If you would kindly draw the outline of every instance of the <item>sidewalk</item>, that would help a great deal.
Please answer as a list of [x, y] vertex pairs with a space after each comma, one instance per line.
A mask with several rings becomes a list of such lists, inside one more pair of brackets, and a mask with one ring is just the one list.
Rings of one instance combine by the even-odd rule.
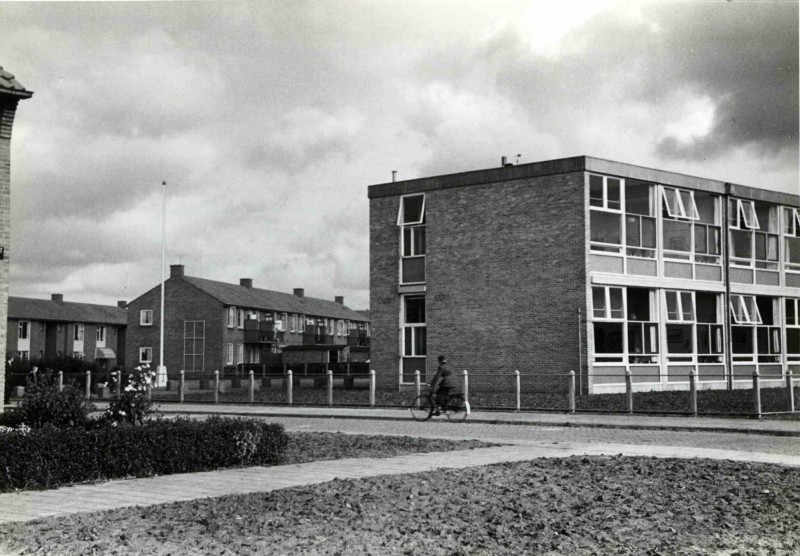
[[[736, 418], [694, 417], [659, 415], [592, 413], [570, 413], [473, 411], [467, 422], [476, 423], [505, 424], [539, 426], [566, 426], [654, 430], [720, 432], [782, 436], [800, 436], [800, 421]], [[157, 410], [164, 414], [206, 415], [217, 414], [244, 416], [264, 416], [358, 419], [411, 420], [409, 412], [404, 409], [278, 406], [238, 404], [156, 403]]]
[[273, 467], [255, 467], [163, 476], [141, 479], [115, 480], [92, 485], [81, 485], [50, 490], [0, 494], [0, 523], [28, 521], [48, 517], [137, 506], [141, 507], [210, 497], [271, 491], [285, 488], [323, 483], [336, 479], [357, 479], [372, 476], [424, 472], [442, 468], [464, 468], [504, 462], [524, 461], [544, 457], [566, 457], [576, 455], [616, 455], [721, 459], [800, 466], [800, 456], [795, 456], [676, 446], [638, 446], [611, 444], [582, 445], [578, 444], [527, 443], [488, 448], [446, 452], [419, 453], [387, 458], [352, 458]]

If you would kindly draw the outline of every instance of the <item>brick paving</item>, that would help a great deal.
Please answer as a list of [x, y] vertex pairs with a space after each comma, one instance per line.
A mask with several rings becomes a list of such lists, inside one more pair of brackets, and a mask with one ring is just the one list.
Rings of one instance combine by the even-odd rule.
[[[26, 521], [50, 516], [134, 506], [144, 506], [209, 497], [268, 491], [347, 478], [355, 479], [369, 476], [430, 471], [439, 468], [460, 468], [543, 457], [564, 457], [574, 455], [615, 455], [722, 459], [780, 464], [800, 467], [800, 443], [792, 436], [780, 435], [800, 430], [800, 424], [786, 421], [775, 428], [773, 421], [738, 421], [716, 433], [720, 426], [694, 426], [693, 420], [678, 418], [683, 426], [677, 427], [662, 418], [650, 422], [648, 427], [622, 428], [619, 417], [633, 425], [641, 425], [643, 417], [596, 416], [588, 426], [571, 420], [574, 416], [543, 414], [510, 414], [511, 424], [477, 414], [468, 423], [456, 424], [439, 421], [419, 423], [410, 420], [405, 412], [375, 409], [371, 419], [356, 419], [362, 410], [344, 410], [331, 419], [331, 409], [285, 408], [281, 415], [266, 414], [276, 409], [242, 406], [187, 406], [178, 409], [208, 413], [210, 407], [216, 411], [259, 416], [284, 423], [289, 431], [337, 431], [354, 434], [380, 434], [489, 440], [508, 444], [501, 447], [407, 455], [389, 458], [357, 458], [264, 468], [258, 467], [114, 481], [49, 490], [0, 494], [0, 522]], [[524, 423], [538, 426], [519, 426], [521, 418]], [[613, 428], [601, 427], [610, 422]]]

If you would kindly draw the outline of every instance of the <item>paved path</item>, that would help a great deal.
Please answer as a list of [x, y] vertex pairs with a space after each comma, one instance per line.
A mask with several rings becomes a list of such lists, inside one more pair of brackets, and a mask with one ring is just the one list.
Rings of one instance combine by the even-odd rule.
[[[794, 431], [799, 424], [789, 423], [789, 429], [765, 427], [765, 436], [756, 428], [746, 428], [746, 434], [731, 426], [723, 433], [711, 432], [708, 427], [657, 429], [665, 422], [654, 421], [644, 428], [593, 428], [608, 421], [594, 420], [594, 425], [564, 428], [574, 421], [548, 420], [551, 414], [510, 414], [516, 424], [502, 424], [496, 419], [481, 421], [480, 417], [463, 424], [441, 422], [417, 423], [410, 420], [405, 413], [391, 410], [374, 410], [386, 415], [384, 419], [356, 419], [356, 414], [366, 410], [341, 410], [333, 420], [329, 409], [285, 408], [278, 417], [244, 406], [234, 408], [237, 413], [269, 417], [286, 424], [288, 430], [329, 430], [361, 434], [391, 434], [454, 438], [474, 438], [509, 443], [501, 447], [410, 455], [388, 458], [358, 458], [265, 468], [259, 467], [115, 481], [50, 490], [0, 494], [0, 522], [25, 521], [50, 516], [134, 506], [144, 506], [209, 497], [267, 491], [346, 478], [428, 471], [442, 467], [459, 468], [545, 457], [564, 457], [574, 455], [617, 455], [722, 459], [780, 464], [800, 467], [800, 441], [792, 436], [782, 436], [780, 431]], [[184, 406], [184, 410], [207, 414], [210, 407], [222, 412], [226, 406]], [[641, 424], [642, 418], [621, 417], [634, 425]], [[541, 426], [519, 427], [519, 422]]]

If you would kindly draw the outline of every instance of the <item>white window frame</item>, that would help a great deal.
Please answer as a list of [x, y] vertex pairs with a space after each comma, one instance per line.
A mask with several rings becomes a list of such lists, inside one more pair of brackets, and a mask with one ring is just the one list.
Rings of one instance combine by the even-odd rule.
[[[418, 224], [422, 224], [425, 220], [426, 196], [424, 193], [414, 193], [414, 194], [401, 195], [398, 212], [397, 225], [400, 226], [405, 226]], [[422, 197], [422, 203], [419, 220], [415, 221], [404, 221], [404, 214], [405, 200], [412, 197]]]
[[153, 361], [153, 352], [152, 347], [139, 347], [139, 363], [146, 363], [151, 364]]
[[[797, 330], [800, 334], [800, 298], [794, 298], [789, 297], [784, 298], [782, 310], [783, 318], [785, 325], [785, 330], [783, 348], [786, 354], [787, 363], [793, 363], [800, 362], [800, 353], [791, 353], [788, 351], [789, 347], [789, 330]], [[790, 322], [786, 308], [787, 303], [792, 303], [794, 306], [794, 321]]]
[[289, 323], [288, 320], [288, 314], [286, 313], [281, 313], [281, 330], [284, 331], [288, 330]]
[[[735, 204], [735, 217], [731, 218], [730, 213], [728, 226], [732, 229], [753, 231], [760, 230], [760, 226], [757, 215], [755, 211], [754, 201], [750, 200], [731, 198], [730, 202]], [[748, 224], [748, 215], [752, 220]], [[729, 203], [729, 212], [731, 211], [731, 207]]]
[[[589, 192], [590, 198], [589, 202], [591, 210], [598, 210], [617, 213], [623, 213], [625, 208], [625, 202], [624, 198], [625, 194], [625, 182], [624, 178], [597, 174], [589, 174], [590, 185]], [[602, 188], [602, 205], [593, 205], [591, 195], [591, 176], [599, 177], [603, 179]], [[608, 179], [619, 181], [619, 208], [614, 208], [609, 206], [608, 189]]]
[[[195, 372], [203, 372], [205, 360], [204, 356], [205, 344], [205, 320], [198, 320], [194, 321], [186, 320], [184, 322], [183, 349], [183, 354], [184, 370]], [[187, 349], [187, 341], [190, 341], [193, 349], [190, 353]], [[192, 365], [187, 365], [187, 358], [192, 357]], [[202, 336], [197, 335], [198, 326], [202, 331]], [[191, 334], [188, 333], [189, 326], [191, 326]], [[198, 358], [201, 363], [197, 364]]]
[[153, 326], [153, 309], [141, 309], [140, 312], [140, 326]]
[[[680, 189], [674, 187], [662, 186], [662, 195], [663, 203], [669, 217], [677, 220], [700, 221], [699, 213], [694, 200], [694, 192], [691, 190]], [[675, 212], [669, 201], [669, 194], [673, 194], [676, 201], [675, 205]], [[688, 195], [688, 199], [691, 205], [688, 211], [682, 193]]]
[[800, 209], [791, 207], [784, 207], [784, 216], [787, 220], [787, 221], [784, 227], [784, 234], [790, 237], [800, 237]]
[[234, 344], [232, 343], [227, 343], [226, 346], [226, 365], [233, 365], [234, 363]]
[[244, 362], [244, 344], [241, 343], [237, 343], [237, 364], [243, 364]]
[[30, 339], [30, 321], [19, 321], [18, 326], [18, 339], [24, 340], [26, 339]]
[[[626, 320], [626, 293], [625, 288], [616, 286], [592, 286], [592, 320], [601, 321], [613, 321], [617, 322]], [[595, 289], [604, 291], [604, 316], [596, 316], [594, 304], [594, 291]], [[618, 317], [612, 316], [611, 301], [611, 290], [618, 290], [620, 293], [621, 302], [622, 304], [620, 310], [622, 315]]]
[[345, 334], [345, 321], [343, 320], [338, 320], [336, 325], [337, 333], [338, 336], [344, 336]]
[[[412, 331], [411, 336], [411, 355], [406, 355], [406, 329], [413, 328], [427, 328], [427, 299], [426, 295], [412, 294], [402, 296], [401, 309], [401, 317], [402, 321], [401, 328], [402, 332], [401, 339], [401, 357], [408, 357], [412, 358], [427, 357], [427, 348], [425, 354], [418, 354], [418, 346], [416, 346], [416, 336]], [[407, 322], [407, 299], [419, 299], [425, 300], [425, 321], [421, 323], [411, 323]], [[426, 341], [426, 349], [427, 347], [427, 339]]]
[[85, 337], [85, 330], [83, 324], [76, 323], [74, 324], [73, 339], [75, 341], [83, 341]]
[[[729, 307], [731, 312], [732, 324], [739, 325], [759, 325], [763, 323], [756, 301], [755, 296], [739, 294], [733, 294], [730, 296]], [[740, 322], [735, 309], [736, 305], [742, 307], [744, 320]], [[750, 308], [746, 303], [751, 303]]]
[[244, 328], [245, 312], [243, 309], [239, 308], [238, 310], [237, 308], [237, 328], [242, 329]]
[[105, 333], [105, 326], [101, 325], [97, 325], [96, 328], [96, 342], [100, 343], [104, 343], [106, 334]]
[[[695, 324], [697, 321], [695, 291], [677, 290], [664, 290], [664, 297], [665, 319], [665, 323], [682, 324]], [[675, 294], [676, 298], [677, 319], [670, 318], [669, 312], [668, 308], [669, 304], [667, 299], [669, 294]], [[688, 295], [691, 306], [691, 319], [684, 319], [684, 306]]]
[[228, 309], [227, 327], [230, 329], [235, 328], [236, 322], [236, 306], [229, 306]]

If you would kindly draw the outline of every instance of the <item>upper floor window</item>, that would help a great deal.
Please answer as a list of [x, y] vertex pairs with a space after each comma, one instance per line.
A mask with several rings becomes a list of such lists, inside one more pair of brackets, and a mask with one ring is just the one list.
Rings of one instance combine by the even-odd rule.
[[668, 187], [664, 187], [662, 191], [663, 211], [662, 209], [663, 247], [665, 258], [691, 261], [708, 264], [719, 264], [721, 250], [718, 197], [709, 193], [700, 191], [686, 191]]
[[620, 211], [622, 208], [621, 203], [622, 179], [605, 176], [590, 175], [590, 206], [610, 210]]
[[785, 305], [786, 339], [786, 351], [788, 361], [800, 361], [800, 299], [792, 298], [785, 298]]
[[735, 229], [749, 229], [751, 230], [760, 228], [753, 200], [733, 199], [729, 199], [729, 227]]
[[152, 326], [153, 322], [153, 310], [140, 310], [140, 326]]
[[648, 183], [639, 183], [634, 180], [628, 180], [625, 185], [625, 233], [626, 255], [631, 256], [649, 258], [655, 258], [656, 238], [656, 221], [653, 208], [653, 185]]
[[426, 233], [424, 207], [425, 209], [425, 195], [409, 195], [401, 198], [400, 203], [398, 222], [401, 227], [400, 247], [401, 251], [401, 284], [425, 282]]
[[415, 195], [408, 195], [401, 197], [398, 219], [397, 225], [406, 225], [423, 224], [425, 221], [425, 194], [417, 194]]
[[228, 309], [228, 313], [227, 326], [229, 328], [234, 328], [236, 324], [236, 320], [237, 316], [236, 307], [231, 305]]
[[616, 320], [624, 319], [623, 298], [623, 289], [616, 287], [596, 286], [592, 288], [593, 310], [593, 319]]
[[83, 341], [84, 339], [84, 325], [82, 324], [75, 324], [74, 327], [74, 334], [73, 339], [76, 341]]
[[738, 199], [729, 199], [730, 256], [732, 264], [739, 266], [745, 266], [771, 270], [777, 270], [779, 257], [779, 240], [778, 207], [767, 203], [750, 201]]
[[288, 326], [288, 314], [286, 313], [281, 313], [281, 325], [280, 330], [285, 331], [287, 330]]
[[98, 325], [96, 328], [96, 340], [98, 343], [105, 342], [106, 328], [102, 325]]
[[761, 324], [762, 320], [759, 309], [754, 296], [740, 295], [730, 295], [730, 307], [732, 319], [735, 324]]
[[18, 339], [29, 339], [30, 323], [29, 321], [20, 321], [18, 325]]
[[790, 270], [800, 271], [800, 209], [794, 208], [784, 208], [784, 215], [785, 251], [785, 267]]
[[595, 251], [620, 253], [622, 248], [622, 196], [623, 180], [616, 178], [591, 174], [589, 178], [590, 226], [591, 249]]
[[676, 219], [693, 220], [699, 220], [700, 216], [695, 201], [693, 191], [683, 190], [665, 186], [662, 190], [662, 195], [666, 216]]
[[293, 332], [298, 331], [298, 315], [294, 314], [291, 314], [289, 322], [290, 322], [289, 327], [290, 331]]
[[238, 328], [242, 329], [244, 327], [245, 313], [243, 309], [238, 309], [238, 313], [237, 314], [238, 318], [238, 322], [237, 324]]
[[336, 326], [337, 334], [338, 336], [342, 336], [346, 334], [345, 321], [343, 320], [338, 320], [337, 323], [337, 328]]

